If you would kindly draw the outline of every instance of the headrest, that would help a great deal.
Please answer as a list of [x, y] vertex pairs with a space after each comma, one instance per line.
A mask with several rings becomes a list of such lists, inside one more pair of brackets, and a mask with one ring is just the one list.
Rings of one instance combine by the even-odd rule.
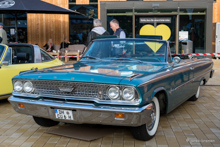
[[29, 54], [27, 53], [17, 53], [17, 60], [29, 60]]

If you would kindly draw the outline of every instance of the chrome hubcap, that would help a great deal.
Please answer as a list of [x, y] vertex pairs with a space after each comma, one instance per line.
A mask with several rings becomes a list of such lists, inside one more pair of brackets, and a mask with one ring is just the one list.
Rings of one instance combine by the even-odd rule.
[[153, 129], [156, 119], [156, 114], [155, 105], [153, 104], [152, 112], [151, 112], [150, 116], [151, 120], [148, 125], [147, 128], [149, 131]]

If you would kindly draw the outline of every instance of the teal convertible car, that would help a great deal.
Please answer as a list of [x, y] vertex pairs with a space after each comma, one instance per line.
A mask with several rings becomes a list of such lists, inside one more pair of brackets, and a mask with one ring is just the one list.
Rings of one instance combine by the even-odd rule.
[[70, 64], [32, 71], [28, 71], [21, 73], [12, 80], [14, 89], [13, 95], [8, 99], [16, 112], [34, 116], [33, 117], [36, 123], [42, 126], [51, 126], [56, 125], [60, 122], [73, 123], [99, 124], [106, 125], [129, 126], [134, 137], [140, 140], [149, 140], [156, 134], [161, 114], [165, 114], [170, 112], [188, 99], [196, 101], [199, 98], [200, 86], [206, 83], [212, 76], [214, 72], [212, 60], [207, 58], [201, 59], [194, 58], [182, 59], [178, 57], [172, 57], [170, 53], [169, 44], [167, 41], [135, 38], [136, 39], [120, 39], [99, 39], [92, 42], [82, 56], [80, 61], [74, 64]]

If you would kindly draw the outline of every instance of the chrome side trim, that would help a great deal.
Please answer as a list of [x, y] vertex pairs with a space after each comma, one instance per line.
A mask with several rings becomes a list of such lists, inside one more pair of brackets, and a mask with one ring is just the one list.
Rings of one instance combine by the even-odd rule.
[[211, 71], [208, 71], [204, 73], [203, 74], [196, 77], [191, 80], [186, 82], [183, 84], [177, 87], [170, 91], [172, 92], [181, 88], [182, 87], [187, 85], [198, 79], [203, 77], [205, 75], [209, 73]]
[[[157, 75], [157, 77], [155, 77], [155, 78], [144, 83], [137, 86], [137, 87], [141, 87], [151, 83], [159, 81], [168, 77], [173, 76], [175, 75], [189, 70], [190, 65], [191, 66], [190, 63], [192, 62], [185, 64], [188, 66], [184, 67], [180, 66], [175, 69], [171, 71], [167, 71]], [[194, 66], [193, 67], [195, 68], [199, 66], [201, 66], [201, 64]], [[211, 61], [210, 62], [202, 64], [202, 65], [209, 64]], [[186, 64], [190, 64], [188, 65]], [[181, 68], [183, 69], [180, 69]]]
[[142, 74], [138, 74], [140, 73], [131, 75], [129, 81], [130, 81], [139, 76], [144, 75]]

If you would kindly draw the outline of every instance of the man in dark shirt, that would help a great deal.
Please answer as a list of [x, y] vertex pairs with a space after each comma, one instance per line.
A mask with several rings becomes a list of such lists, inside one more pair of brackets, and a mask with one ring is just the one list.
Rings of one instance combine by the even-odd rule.
[[104, 27], [102, 27], [102, 24], [100, 20], [98, 19], [94, 19], [93, 23], [94, 27], [91, 31], [92, 32], [89, 32], [87, 39], [86, 46], [88, 46], [91, 41], [97, 38], [97, 36], [106, 35], [110, 35], [109, 32], [104, 29]]
[[65, 48], [63, 49], [68, 49], [68, 47], [70, 44], [70, 43], [67, 38], [66, 39], [65, 37], [63, 42], [61, 42], [60, 47], [60, 49]]
[[126, 38], [126, 34], [125, 34], [124, 30], [121, 29], [119, 25], [119, 22], [115, 19], [114, 19], [110, 21], [110, 26], [111, 28], [114, 32], [113, 36], [114, 35], [115, 35], [119, 38]]

